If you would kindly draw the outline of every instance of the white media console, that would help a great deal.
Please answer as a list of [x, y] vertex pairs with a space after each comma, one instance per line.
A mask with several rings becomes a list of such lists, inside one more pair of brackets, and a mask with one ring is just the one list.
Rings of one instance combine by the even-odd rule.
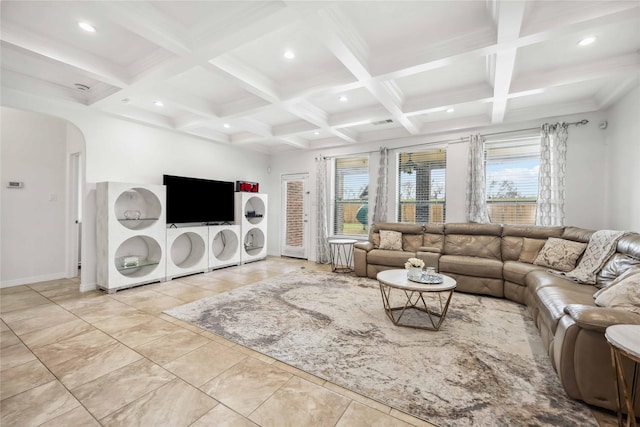
[[98, 286], [110, 293], [129, 287], [166, 280], [259, 260], [266, 258], [266, 246], [267, 230], [266, 225], [267, 195], [258, 193], [235, 193], [235, 224], [191, 226], [168, 228], [165, 220], [166, 190], [164, 185], [133, 184], [113, 182], [97, 183], [97, 259]]

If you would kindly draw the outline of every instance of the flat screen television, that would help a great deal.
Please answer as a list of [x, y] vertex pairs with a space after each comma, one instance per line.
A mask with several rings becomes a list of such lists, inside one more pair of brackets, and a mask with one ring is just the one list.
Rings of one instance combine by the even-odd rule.
[[163, 175], [163, 183], [166, 187], [166, 224], [185, 223], [222, 223], [234, 221], [234, 183], [232, 182], [202, 179], [169, 175]]

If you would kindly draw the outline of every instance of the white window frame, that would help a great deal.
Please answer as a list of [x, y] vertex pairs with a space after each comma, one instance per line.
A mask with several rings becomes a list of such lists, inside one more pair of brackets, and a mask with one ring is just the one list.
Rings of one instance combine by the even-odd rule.
[[331, 190], [330, 211], [330, 237], [340, 238], [344, 238], [367, 241], [368, 240], [372, 214], [371, 209], [369, 209], [366, 230], [366, 234], [339, 234], [335, 233], [336, 225], [336, 182], [337, 160], [341, 159], [356, 158], [367, 158], [368, 180], [368, 185], [369, 187], [367, 205], [371, 208], [372, 195], [370, 186], [372, 181], [371, 162], [371, 157], [369, 153], [362, 154], [339, 156], [332, 159], [331, 166], [330, 186]]

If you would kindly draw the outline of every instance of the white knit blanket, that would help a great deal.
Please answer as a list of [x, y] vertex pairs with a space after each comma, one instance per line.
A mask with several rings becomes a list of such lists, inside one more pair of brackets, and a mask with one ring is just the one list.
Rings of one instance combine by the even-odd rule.
[[587, 284], [595, 284], [597, 274], [602, 268], [611, 255], [615, 252], [618, 240], [626, 233], [624, 231], [606, 230], [597, 230], [591, 237], [580, 262], [575, 269], [562, 275], [577, 282]]

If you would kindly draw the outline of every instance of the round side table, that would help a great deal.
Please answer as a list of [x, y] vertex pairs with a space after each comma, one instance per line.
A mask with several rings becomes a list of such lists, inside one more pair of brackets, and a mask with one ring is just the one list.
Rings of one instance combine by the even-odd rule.
[[[640, 362], [640, 325], [614, 325], [606, 328], [605, 336], [610, 346], [611, 350], [612, 359], [617, 397], [616, 402], [616, 406], [619, 426], [623, 426], [623, 404], [625, 405], [628, 413], [626, 426], [637, 426], [634, 411], [634, 403], [636, 399], [636, 393], [638, 389], [638, 373]], [[627, 383], [623, 366], [623, 357], [633, 361], [633, 372], [630, 387]]]
[[339, 273], [349, 273], [354, 271], [354, 268], [352, 267], [353, 261], [354, 244], [357, 243], [357, 240], [347, 239], [332, 239], [328, 241], [330, 248], [330, 252], [332, 271]]

